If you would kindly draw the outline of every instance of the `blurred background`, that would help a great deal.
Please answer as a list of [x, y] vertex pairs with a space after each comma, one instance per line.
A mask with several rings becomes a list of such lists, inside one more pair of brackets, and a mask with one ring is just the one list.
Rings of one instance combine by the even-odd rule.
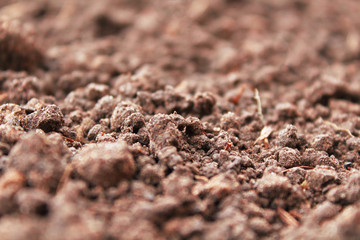
[[91, 71], [112, 77], [135, 72], [145, 66], [150, 66], [167, 77], [167, 84], [176, 86], [185, 79], [193, 91], [211, 91], [221, 95], [242, 83], [247, 83], [256, 88], [278, 92], [279, 86], [295, 85], [296, 89], [305, 88], [315, 80], [330, 82], [321, 78], [324, 74], [332, 76], [342, 82], [347, 82], [355, 89], [360, 88], [360, 74], [358, 68], [360, 56], [360, 5], [357, 0], [196, 0], [156, 0], [152, 1], [138, 0], [66, 0], [62, 1], [50, 0], [37, 0], [19, 1], [3, 0], [0, 4], [0, 15], [12, 27], [22, 26], [20, 32], [28, 38], [32, 37], [32, 41], [44, 51], [46, 58], [46, 69], [53, 70], [50, 77], [58, 79], [61, 75], [75, 71]]
[[197, 0], [193, 1], [183, 0], [156, 1], [134, 0], [107, 0], [103, 1], [89, 0], [37, 0], [19, 1], [3, 0], [0, 4], [0, 16], [17, 20], [35, 30], [48, 55], [54, 58], [61, 58], [66, 62], [68, 57], [75, 61], [70, 64], [75, 68], [85, 64], [94, 68], [99, 67], [101, 61], [110, 63], [109, 70], [116, 72], [132, 71], [144, 63], [156, 64], [175, 73], [185, 74], [197, 72], [201, 73], [210, 71], [226, 73], [245, 68], [251, 65], [260, 72], [277, 71], [270, 67], [286, 66], [298, 70], [305, 66], [325, 66], [338, 62], [348, 63], [359, 59], [360, 43], [360, 19], [359, 15], [360, 5], [357, 0], [314, 0]]

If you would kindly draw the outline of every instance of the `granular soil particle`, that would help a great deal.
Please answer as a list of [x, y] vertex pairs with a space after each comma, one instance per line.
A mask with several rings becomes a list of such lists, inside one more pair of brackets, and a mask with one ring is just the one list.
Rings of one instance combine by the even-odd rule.
[[271, 1], [193, 0], [155, 1], [107, 0], [56, 1], [52, 0], [22, 1], [4, 0], [0, 5], [0, 237], [7, 240], [36, 239], [317, 239], [360, 239], [360, 74], [360, 6], [356, 0], [292, 0]]

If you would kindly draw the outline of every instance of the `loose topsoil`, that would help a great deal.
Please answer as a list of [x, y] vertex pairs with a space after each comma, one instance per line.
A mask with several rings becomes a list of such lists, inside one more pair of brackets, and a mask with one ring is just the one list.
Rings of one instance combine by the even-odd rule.
[[87, 239], [360, 239], [360, 21], [358, 0], [167, 0], [76, 0], [32, 0], [22, 1], [0, 0], [0, 239], [78, 240]]

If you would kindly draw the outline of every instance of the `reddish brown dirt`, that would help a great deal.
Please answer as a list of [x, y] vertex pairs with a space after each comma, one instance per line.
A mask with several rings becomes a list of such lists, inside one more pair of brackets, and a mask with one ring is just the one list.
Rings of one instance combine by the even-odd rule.
[[211, 239], [359, 239], [360, 230], [360, 5], [357, 0], [277, 0], [194, 0], [151, 1], [137, 0], [64, 0], [28, 0], [20, 1], [2, 0], [0, 6], [0, 235], [4, 239]]

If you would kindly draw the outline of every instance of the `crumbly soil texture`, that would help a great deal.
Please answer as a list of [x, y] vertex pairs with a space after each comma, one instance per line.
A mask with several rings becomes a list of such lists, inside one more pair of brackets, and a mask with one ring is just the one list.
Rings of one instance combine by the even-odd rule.
[[360, 5], [357, 0], [170, 0], [102, 0], [26, 0], [20, 1], [0, 0], [0, 238], [7, 240], [50, 240], [180, 239], [360, 239]]

